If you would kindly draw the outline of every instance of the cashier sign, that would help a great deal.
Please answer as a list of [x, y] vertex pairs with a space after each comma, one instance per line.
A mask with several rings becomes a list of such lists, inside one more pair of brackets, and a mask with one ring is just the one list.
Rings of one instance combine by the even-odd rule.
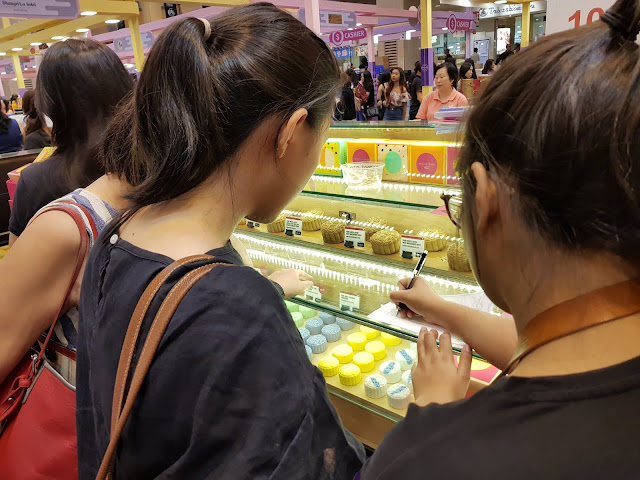
[[338, 46], [342, 45], [343, 42], [347, 41], [358, 40], [366, 38], [366, 29], [362, 28], [351, 30], [345, 30], [332, 32], [330, 36], [330, 41], [333, 45]]

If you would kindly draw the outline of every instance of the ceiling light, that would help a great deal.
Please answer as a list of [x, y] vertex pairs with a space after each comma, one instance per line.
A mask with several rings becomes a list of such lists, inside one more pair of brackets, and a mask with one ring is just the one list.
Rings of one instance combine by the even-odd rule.
[[2, 56], [6, 55], [6, 52], [0, 52], [0, 56]]
[[449, 29], [447, 27], [443, 27], [442, 29], [443, 31], [447, 31]]
[[14, 78], [11, 80], [16, 81], [17, 81], [17, 78]]
[[90, 29], [88, 28], [80, 28], [75, 31], [78, 33], [86, 33], [90, 31]]
[[4, 72], [0, 72], [0, 75], [5, 75], [8, 73]]
[[85, 16], [93, 16], [97, 14], [97, 12], [95, 11], [84, 11], [80, 13], [80, 15]]
[[124, 65], [125, 68], [133, 68], [135, 65], [134, 64], [126, 63]]
[[16, 51], [17, 52], [22, 50], [22, 48], [16, 47], [17, 48], [12, 48], [12, 51]]
[[357, 28], [358, 27], [362, 26], [362, 23], [356, 23]]
[[507, 0], [495, 0], [494, 3], [495, 4], [503, 4], [507, 3]]
[[62, 40], [66, 37], [62, 36], [58, 35], [59, 36], [54, 36], [50, 39], [55, 40]]
[[353, 30], [353, 28], [349, 28], [346, 30], [351, 31]]
[[121, 21], [120, 20], [114, 19], [110, 19], [105, 21], [106, 24], [117, 24]]

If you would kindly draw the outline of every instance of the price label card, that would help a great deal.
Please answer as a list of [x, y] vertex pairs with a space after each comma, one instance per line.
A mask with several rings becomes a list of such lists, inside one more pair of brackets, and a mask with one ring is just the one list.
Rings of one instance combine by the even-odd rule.
[[345, 292], [340, 292], [340, 307], [341, 311], [359, 312], [360, 308], [360, 296], [352, 294]]
[[325, 287], [321, 286], [315, 286], [315, 285], [310, 289], [305, 291], [304, 295], [306, 300], [311, 300], [319, 304], [322, 300], [322, 296], [325, 291], [326, 291]]
[[285, 222], [285, 234], [289, 236], [300, 235], [302, 234], [302, 221], [300, 218], [290, 217], [286, 217]]
[[401, 253], [403, 258], [410, 259], [415, 257], [419, 258], [423, 252], [425, 248], [425, 242], [424, 238], [411, 236], [403, 235], [401, 239]]
[[345, 239], [344, 243], [345, 247], [350, 248], [364, 248], [365, 244], [366, 234], [365, 229], [361, 228], [351, 227], [345, 227]]
[[247, 225], [249, 228], [260, 227], [260, 223], [248, 220], [247, 221]]

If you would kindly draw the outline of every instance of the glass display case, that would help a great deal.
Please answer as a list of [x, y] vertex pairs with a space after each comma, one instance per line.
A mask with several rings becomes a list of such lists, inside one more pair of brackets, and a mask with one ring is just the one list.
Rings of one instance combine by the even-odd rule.
[[[329, 391], [345, 425], [366, 444], [375, 448], [386, 431], [405, 415], [407, 404], [413, 397], [408, 373], [415, 358], [415, 344], [421, 324], [397, 318], [394, 306], [389, 304], [389, 294], [396, 289], [399, 280], [410, 276], [422, 252], [427, 249], [428, 255], [422, 274], [437, 292], [451, 300], [496, 314], [500, 314], [484, 294], [471, 273], [464, 251], [462, 238], [448, 217], [440, 195], [460, 195], [459, 181], [453, 169], [460, 147], [454, 135], [436, 135], [434, 129], [417, 122], [342, 123], [332, 126], [316, 172], [300, 194], [272, 224], [261, 225], [248, 220], [237, 227], [236, 235], [245, 245], [255, 267], [267, 274], [282, 268], [300, 269], [314, 276], [314, 287], [287, 304], [311, 351], [309, 359], [324, 372]], [[491, 382], [500, 372], [475, 355], [473, 362], [471, 394]], [[454, 354], [462, 344], [454, 338]]]

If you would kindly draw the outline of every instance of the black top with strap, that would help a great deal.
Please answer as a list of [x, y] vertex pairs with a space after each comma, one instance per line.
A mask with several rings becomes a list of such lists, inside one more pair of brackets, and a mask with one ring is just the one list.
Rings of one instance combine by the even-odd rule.
[[[351, 479], [361, 466], [364, 456], [363, 446], [344, 430], [330, 402], [322, 375], [308, 360], [298, 332], [278, 292], [269, 281], [250, 268], [215, 268], [192, 288], [178, 307], [163, 337], [121, 436], [113, 467], [114, 478], [156, 478], [275, 479], [320, 478]], [[146, 287], [156, 275], [172, 262], [170, 258], [140, 249], [114, 236], [113, 242], [100, 242], [93, 250], [87, 266], [81, 299], [78, 351], [77, 399], [79, 469], [80, 479], [95, 478], [109, 441], [115, 378], [122, 345], [133, 310]], [[148, 318], [153, 319], [168, 291], [188, 272], [207, 262], [197, 262], [175, 270], [150, 306]], [[241, 259], [231, 246], [209, 252], [219, 262], [241, 265]], [[150, 324], [145, 319], [134, 359], [138, 358]]]

